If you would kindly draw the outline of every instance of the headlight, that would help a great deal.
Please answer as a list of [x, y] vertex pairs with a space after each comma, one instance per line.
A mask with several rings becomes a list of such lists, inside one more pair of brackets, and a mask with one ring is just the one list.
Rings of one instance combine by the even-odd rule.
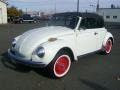
[[36, 51], [36, 53], [40, 58], [44, 57], [45, 53], [45, 51], [43, 47], [38, 47]]

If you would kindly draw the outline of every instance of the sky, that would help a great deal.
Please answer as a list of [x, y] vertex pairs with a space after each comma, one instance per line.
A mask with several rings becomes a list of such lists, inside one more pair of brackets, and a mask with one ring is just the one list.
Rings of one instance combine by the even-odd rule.
[[[14, 6], [18, 8], [18, 9], [22, 9], [24, 11], [33, 11], [48, 12], [55, 12], [56, 9], [56, 12], [65, 12], [72, 11], [76, 11], [76, 6], [77, 0], [7, 0], [9, 4], [9, 6]], [[79, 0], [80, 5], [79, 9], [80, 7], [80, 11], [82, 11], [82, 12], [87, 10], [88, 11], [95, 11], [95, 10], [97, 3], [98, 0]], [[120, 6], [120, 0], [99, 0], [100, 7], [105, 7], [103, 8], [110, 7], [112, 3], [116, 5], [116, 6]]]

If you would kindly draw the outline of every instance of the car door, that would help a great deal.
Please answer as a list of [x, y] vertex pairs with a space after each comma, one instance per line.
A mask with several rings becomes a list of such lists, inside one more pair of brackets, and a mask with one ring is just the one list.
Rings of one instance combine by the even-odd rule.
[[98, 50], [102, 49], [103, 41], [105, 37], [107, 30], [108, 29], [105, 29], [104, 25], [104, 21], [101, 17], [100, 19], [97, 19], [97, 26], [96, 33], [98, 34], [97, 37], [97, 50]]
[[81, 23], [77, 31], [77, 36], [76, 34], [77, 38], [76, 36], [77, 40], [77, 49], [78, 55], [82, 55], [92, 52], [96, 51], [97, 46], [96, 48], [97, 42], [97, 34], [96, 30], [95, 25], [96, 24], [94, 19], [90, 18], [85, 18], [81, 20]]

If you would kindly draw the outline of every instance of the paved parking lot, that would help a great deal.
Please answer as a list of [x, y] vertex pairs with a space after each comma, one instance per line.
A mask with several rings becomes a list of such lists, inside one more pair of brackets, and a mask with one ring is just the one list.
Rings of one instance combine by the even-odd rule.
[[16, 66], [8, 62], [7, 50], [10, 46], [10, 45], [12, 38], [22, 33], [27, 30], [40, 27], [44, 25], [40, 23], [41, 24], [16, 24], [0, 25], [0, 90], [120, 90], [120, 29], [109, 29], [109, 31], [113, 34], [115, 39], [115, 43], [113, 47], [112, 53], [110, 55], [106, 56], [98, 54], [95, 54], [91, 55], [81, 58], [80, 59], [78, 62], [73, 62], [71, 67], [70, 71], [67, 76], [61, 79], [53, 79], [49, 78], [47, 74], [44, 70], [27, 67], [21, 66]]

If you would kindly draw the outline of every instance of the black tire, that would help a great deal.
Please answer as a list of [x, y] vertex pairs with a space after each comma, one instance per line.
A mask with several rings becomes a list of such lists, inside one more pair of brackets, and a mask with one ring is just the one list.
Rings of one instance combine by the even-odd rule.
[[23, 22], [24, 21], [20, 20], [20, 24], [23, 24]]
[[61, 78], [65, 76], [68, 72], [70, 68], [71, 64], [71, 58], [69, 54], [70, 53], [68, 53], [65, 51], [61, 51], [59, 52], [58, 52], [54, 59], [52, 61], [48, 66], [47, 69], [50, 74], [51, 77], [56, 78]]
[[110, 54], [110, 53], [112, 49], [112, 40], [110, 38], [106, 41], [106, 45], [104, 47], [104, 51], [103, 52], [105, 55]]
[[35, 20], [32, 22], [36, 24], [38, 22]]

